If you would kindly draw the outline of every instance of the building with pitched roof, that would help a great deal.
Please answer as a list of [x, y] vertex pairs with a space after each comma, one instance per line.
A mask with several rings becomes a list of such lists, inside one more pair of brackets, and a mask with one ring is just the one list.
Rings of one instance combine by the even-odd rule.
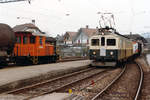
[[55, 38], [57, 42], [56, 44], [59, 46], [64, 46], [64, 36], [62, 35], [57, 35]]
[[65, 33], [64, 38], [64, 43], [67, 45], [73, 45], [75, 36], [76, 36], [77, 32], [69, 32], [69, 31]]
[[138, 34], [130, 34], [126, 35], [123, 35], [129, 38], [134, 40], [138, 40], [142, 42], [144, 43], [142, 44], [147, 43], [147, 40], [145, 38]]
[[74, 44], [79, 45], [85, 46], [88, 45], [89, 41], [89, 39], [92, 35], [97, 34], [98, 30], [98, 28], [89, 28], [88, 24], [86, 27], [87, 28], [80, 28], [78, 32], [77, 33], [77, 34], [74, 39]]

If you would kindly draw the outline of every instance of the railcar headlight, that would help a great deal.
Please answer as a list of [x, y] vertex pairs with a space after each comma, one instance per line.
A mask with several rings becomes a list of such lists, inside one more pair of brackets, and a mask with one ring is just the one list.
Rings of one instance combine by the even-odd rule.
[[93, 52], [94, 56], [96, 53], [97, 52]]
[[111, 50], [110, 55], [113, 55], [113, 52]]

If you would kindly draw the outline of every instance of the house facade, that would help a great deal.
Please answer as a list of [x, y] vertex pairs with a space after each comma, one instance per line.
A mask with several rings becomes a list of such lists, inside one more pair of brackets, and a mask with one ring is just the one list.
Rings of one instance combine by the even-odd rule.
[[65, 33], [64, 38], [64, 44], [69, 45], [73, 45], [74, 43], [74, 37], [76, 36], [77, 32], [69, 32], [69, 31]]
[[78, 45], [87, 46], [89, 43], [89, 38], [93, 35], [98, 33], [98, 28], [93, 29], [95, 28], [89, 28], [87, 25], [86, 28], [80, 28], [75, 38], [74, 39], [74, 44]]
[[64, 39], [63, 35], [58, 35], [55, 37], [57, 46], [63, 46], [64, 44]]
[[76, 32], [67, 31], [63, 36], [63, 41], [64, 45], [62, 46], [59, 45], [60, 49], [61, 54], [60, 52], [61, 57], [76, 56], [87, 56], [88, 54], [88, 47], [87, 47], [89, 43], [89, 39], [92, 35], [97, 34], [98, 30], [98, 28], [89, 28], [87, 25], [85, 28], [81, 28]]

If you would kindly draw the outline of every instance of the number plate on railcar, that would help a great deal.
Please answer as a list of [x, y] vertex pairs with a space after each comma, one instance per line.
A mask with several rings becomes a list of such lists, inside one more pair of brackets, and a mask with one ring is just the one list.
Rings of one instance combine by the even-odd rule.
[[101, 48], [100, 51], [100, 56], [106, 56], [106, 49], [105, 48]]

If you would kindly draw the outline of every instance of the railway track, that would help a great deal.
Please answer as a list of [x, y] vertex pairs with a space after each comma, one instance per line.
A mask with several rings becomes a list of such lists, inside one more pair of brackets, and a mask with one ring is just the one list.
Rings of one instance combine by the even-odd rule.
[[71, 61], [84, 60], [89, 59], [86, 57], [66, 57], [64, 58], [63, 58], [57, 61], [58, 62], [66, 62]]
[[128, 64], [123, 69], [119, 68], [115, 69], [104, 69], [90, 68], [77, 72], [73, 73], [60, 77], [43, 82], [32, 85], [15, 90], [4, 93], [2, 95], [7, 94], [23, 96], [23, 99], [20, 100], [28, 100], [36, 97], [55, 92], [68, 92], [69, 89], [72, 89], [73, 93], [70, 97], [65, 99], [66, 100], [71, 100], [75, 98], [78, 98], [78, 100], [107, 100], [133, 100], [137, 100], [141, 88], [142, 82], [143, 73], [141, 67], [137, 64]]
[[100, 73], [108, 71], [110, 69], [99, 69], [94, 68], [90, 68], [77, 72], [73, 73], [53, 79], [48, 80], [44, 82], [39, 83], [29, 86], [14, 90], [6, 92], [0, 95], [12, 94], [10, 95], [17, 95], [22, 96], [25, 98], [22, 100], [28, 100], [32, 98], [47, 94], [58, 91], [70, 85], [81, 81], [85, 79], [87, 79]]
[[95, 96], [97, 91], [101, 91], [103, 88], [104, 87], [107, 85], [105, 84], [111, 82], [114, 77], [118, 75], [119, 72], [120, 74], [121, 69], [119, 68], [115, 69], [112, 69], [102, 73], [100, 73], [96, 75], [85, 80], [80, 81], [80, 83], [71, 84], [70, 86], [66, 87], [64, 87], [66, 88], [59, 91], [57, 92], [66, 92], [69, 90], [67, 89], [72, 89], [73, 93], [70, 97], [65, 99], [66, 100], [75, 100], [80, 97], [80, 99], [77, 99], [78, 100], [91, 100], [92, 97]]
[[[135, 64], [130, 64], [130, 67], [129, 66], [129, 65], [125, 67], [124, 68], [120, 74], [101, 91], [96, 94], [91, 100], [138, 100], [139, 92], [140, 92], [143, 79], [143, 72], [141, 66], [136, 63]], [[132, 78], [129, 79], [133, 81], [137, 83], [130, 83], [131, 84], [133, 85], [131, 86], [129, 85], [129, 80], [126, 80], [128, 77], [125, 76], [129, 76], [124, 74], [126, 74], [130, 72], [130, 74], [132, 74], [131, 71], [129, 71], [129, 68], [133, 69], [132, 70], [132, 72], [135, 71], [139, 71], [138, 74], [140, 75], [135, 76]], [[128, 90], [122, 90], [124, 89], [128, 87], [133, 87], [131, 88], [126, 89]], [[131, 67], [131, 65], [135, 65], [133, 66], [132, 67], [134, 67], [135, 68], [131, 68]], [[136, 78], [139, 77], [139, 78], [137, 81]], [[123, 85], [123, 81], [124, 79], [124, 83]], [[133, 74], [136, 75], [134, 72]], [[123, 89], [121, 90], [118, 89]], [[126, 79], [124, 78], [126, 77]], [[135, 69], [136, 67], [136, 70]], [[126, 81], [128, 82], [125, 82]], [[134, 86], [135, 85], [137, 86]]]

